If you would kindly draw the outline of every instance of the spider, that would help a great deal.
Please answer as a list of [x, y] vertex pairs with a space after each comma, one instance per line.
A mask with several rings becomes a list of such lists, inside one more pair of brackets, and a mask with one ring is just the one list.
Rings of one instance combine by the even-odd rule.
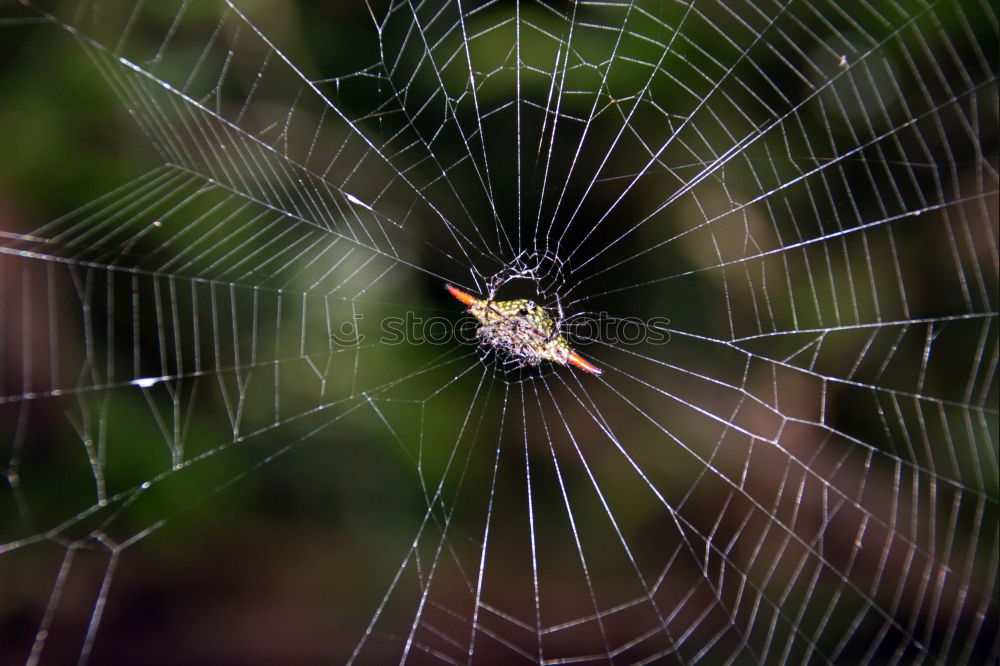
[[476, 334], [481, 344], [503, 350], [517, 359], [522, 367], [539, 365], [543, 359], [564, 365], [571, 364], [589, 373], [599, 375], [603, 372], [571, 350], [565, 337], [559, 333], [558, 326], [544, 309], [533, 301], [526, 299], [502, 301], [492, 301], [488, 299], [479, 299], [451, 285], [446, 285], [447, 290], [457, 299], [468, 306], [468, 311], [481, 323]]

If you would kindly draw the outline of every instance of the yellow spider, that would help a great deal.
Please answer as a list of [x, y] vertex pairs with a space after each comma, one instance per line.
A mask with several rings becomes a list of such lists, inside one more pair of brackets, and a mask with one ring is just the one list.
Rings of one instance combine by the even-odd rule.
[[570, 364], [597, 376], [603, 372], [571, 350], [565, 337], [559, 333], [556, 324], [543, 308], [530, 300], [522, 299], [503, 301], [491, 301], [487, 299], [479, 299], [451, 285], [445, 285], [449, 292], [457, 299], [468, 306], [468, 311], [481, 323], [476, 333], [482, 344], [503, 350], [520, 360], [521, 366], [537, 366], [543, 359], [564, 365]]

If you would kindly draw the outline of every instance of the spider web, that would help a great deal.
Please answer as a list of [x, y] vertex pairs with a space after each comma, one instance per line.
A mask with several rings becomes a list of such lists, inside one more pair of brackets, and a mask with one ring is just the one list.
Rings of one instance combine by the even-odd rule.
[[[645, 663], [984, 662], [998, 659], [998, 114], [996, 6], [983, 2], [377, 2], [333, 9], [286, 3], [95, 0], [5, 5], [0, 35], [18, 50], [3, 57], [5, 188], [19, 206], [0, 230], [0, 424], [6, 485], [0, 493], [0, 656], [10, 662], [347, 661], [358, 663]], [[484, 296], [500, 275], [514, 296], [556, 298], [568, 318], [617, 323], [617, 335], [575, 334], [571, 343], [604, 371], [599, 377], [550, 364], [522, 374], [473, 344], [431, 339], [428, 321], [459, 321], [460, 307], [443, 292], [445, 282]], [[18, 197], [15, 168], [72, 132], [35, 191]], [[102, 121], [30, 132], [47, 118], [83, 118], [84, 104], [49, 116], [80, 88]], [[385, 321], [419, 322], [401, 339], [386, 338]], [[106, 144], [113, 158], [89, 163], [86, 142]]]

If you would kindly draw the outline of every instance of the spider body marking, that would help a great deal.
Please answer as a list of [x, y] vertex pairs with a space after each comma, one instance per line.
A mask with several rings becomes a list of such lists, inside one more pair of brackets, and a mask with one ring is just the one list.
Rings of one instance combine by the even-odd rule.
[[600, 375], [601, 370], [572, 351], [565, 337], [559, 331], [556, 323], [543, 307], [528, 299], [519, 299], [504, 301], [494, 301], [487, 299], [479, 299], [451, 285], [445, 285], [449, 292], [457, 299], [468, 306], [468, 312], [476, 318], [480, 324], [476, 334], [481, 344], [503, 350], [518, 360], [522, 366], [538, 366], [544, 359], [563, 365], [570, 364], [591, 374]]

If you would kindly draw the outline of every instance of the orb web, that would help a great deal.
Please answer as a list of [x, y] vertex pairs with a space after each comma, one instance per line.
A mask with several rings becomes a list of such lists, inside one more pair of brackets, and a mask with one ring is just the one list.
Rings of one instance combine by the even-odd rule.
[[[0, 206], [0, 460], [7, 485], [0, 487], [0, 662], [151, 663], [169, 644], [173, 661], [412, 663], [985, 663], [998, 659], [998, 474], [997, 11], [989, 1], [885, 2], [374, 2], [330, 6], [209, 0], [22, 2], [0, 6], [0, 36], [15, 47], [0, 59]], [[600, 378], [549, 363], [526, 370], [437, 333], [461, 318], [443, 283], [475, 294], [535, 298], [603, 372]]]

